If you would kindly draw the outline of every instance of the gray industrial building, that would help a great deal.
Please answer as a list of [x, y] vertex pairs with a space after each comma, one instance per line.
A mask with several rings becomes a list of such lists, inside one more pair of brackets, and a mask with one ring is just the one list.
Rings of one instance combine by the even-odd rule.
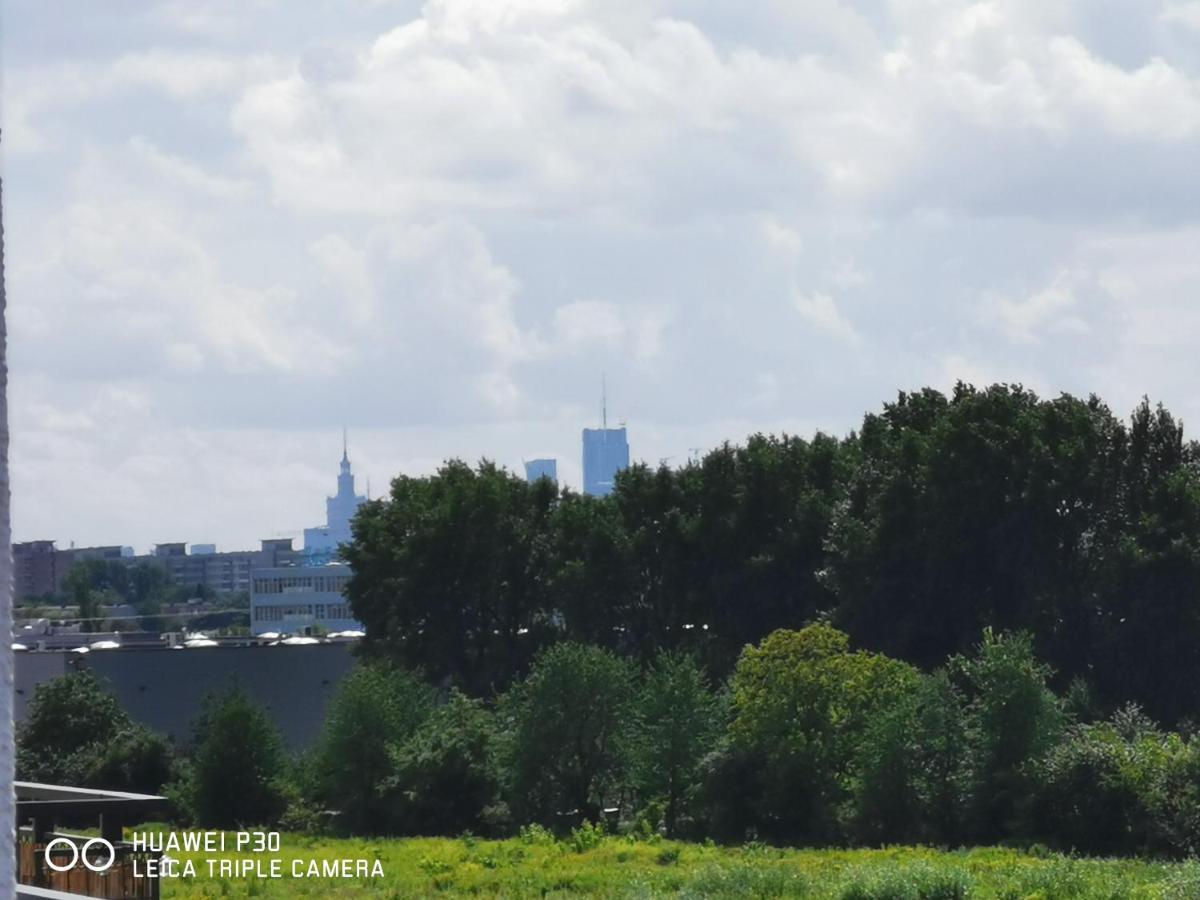
[[134, 719], [181, 742], [189, 740], [193, 723], [207, 693], [233, 683], [240, 684], [274, 721], [291, 749], [307, 747], [321, 730], [330, 696], [354, 665], [352, 642], [288, 646], [223, 646], [186, 649], [130, 649], [95, 651], [85, 655], [69, 652], [20, 652], [15, 654], [15, 716], [18, 723], [23, 720], [37, 685], [81, 667], [94, 671]]

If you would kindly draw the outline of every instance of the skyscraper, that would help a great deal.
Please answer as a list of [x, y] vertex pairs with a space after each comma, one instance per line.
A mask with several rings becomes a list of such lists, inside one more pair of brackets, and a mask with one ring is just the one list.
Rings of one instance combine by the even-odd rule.
[[355, 494], [355, 482], [348, 456], [347, 442], [344, 434], [343, 456], [337, 481], [337, 494], [326, 499], [327, 515], [327, 525], [304, 529], [304, 548], [307, 553], [336, 551], [339, 544], [347, 543], [352, 539], [350, 523], [361, 504], [365, 502], [367, 498]]
[[525, 461], [524, 465], [527, 482], [532, 483], [543, 477], [550, 479], [553, 483], [557, 483], [557, 460], [552, 458], [541, 458]]
[[582, 433], [583, 455], [584, 493], [601, 496], [609, 494], [613, 489], [616, 473], [629, 466], [629, 449], [625, 427], [611, 429], [607, 427], [606, 388], [602, 393], [602, 420], [600, 429], [584, 429]]

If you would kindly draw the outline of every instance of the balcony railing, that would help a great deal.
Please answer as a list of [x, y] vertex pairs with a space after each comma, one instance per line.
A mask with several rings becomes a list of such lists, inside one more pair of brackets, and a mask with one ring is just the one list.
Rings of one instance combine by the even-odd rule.
[[[166, 799], [158, 796], [65, 787], [24, 782], [16, 782], [18, 824], [17, 846], [19, 897], [87, 897], [111, 900], [159, 900], [159, 880], [147, 876], [160, 854], [138, 849], [123, 840], [123, 826], [162, 817], [167, 808]], [[99, 839], [86, 851], [85, 847], [94, 837], [65, 831], [61, 827], [99, 829]], [[85, 864], [85, 851], [92, 868]]]

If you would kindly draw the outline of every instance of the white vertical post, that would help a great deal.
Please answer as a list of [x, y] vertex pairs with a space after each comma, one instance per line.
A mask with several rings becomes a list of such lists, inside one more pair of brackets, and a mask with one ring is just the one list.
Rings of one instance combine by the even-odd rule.
[[5, 322], [6, 300], [4, 285], [3, 227], [2, 216], [2, 180], [0, 180], [0, 897], [15, 897], [15, 872], [16, 850], [14, 782], [14, 733], [13, 716], [14, 664], [12, 646], [12, 617], [13, 571], [11, 540], [8, 456], [9, 439], [7, 397], [7, 335]]

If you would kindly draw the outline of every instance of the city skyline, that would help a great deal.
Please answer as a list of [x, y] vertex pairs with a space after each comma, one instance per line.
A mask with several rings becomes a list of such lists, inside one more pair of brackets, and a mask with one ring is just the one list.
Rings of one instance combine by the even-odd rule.
[[356, 471], [381, 494], [394, 474], [428, 475], [447, 457], [491, 457], [517, 473], [525, 457], [556, 457], [562, 484], [582, 487], [577, 434], [594, 422], [597, 373], [607, 371], [620, 416], [636, 426], [634, 458], [680, 465], [693, 451], [760, 431], [845, 434], [900, 390], [1017, 381], [1045, 395], [1097, 393], [1123, 416], [1146, 394], [1192, 424], [1200, 419], [1192, 344], [1199, 320], [1200, 17], [1192, 0], [1156, 0], [1140, 5], [1010, 2], [756, 4], [414, 0], [306, 4], [121, 0], [73, 7], [19, 0], [5, 5], [5, 178], [14, 539], [147, 545], [180, 537], [238, 547], [319, 522], [343, 421], [354, 435]]

